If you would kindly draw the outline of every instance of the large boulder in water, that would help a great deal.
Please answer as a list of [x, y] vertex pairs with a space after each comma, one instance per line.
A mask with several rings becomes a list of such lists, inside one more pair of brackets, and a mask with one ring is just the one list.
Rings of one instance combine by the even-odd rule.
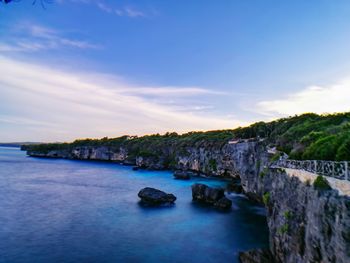
[[192, 196], [194, 201], [196, 201], [207, 204], [212, 205], [216, 208], [223, 210], [227, 210], [231, 208], [232, 204], [232, 201], [225, 197], [224, 189], [218, 188], [213, 188], [208, 186], [204, 184], [195, 184], [193, 185], [192, 186]]
[[224, 197], [224, 190], [220, 188], [213, 188], [208, 186], [204, 184], [195, 184], [193, 185], [192, 186], [192, 194], [193, 200], [202, 202], [204, 203], [213, 204], [215, 203], [223, 197]]
[[160, 190], [154, 188], [146, 187], [139, 191], [138, 195], [141, 199], [142, 203], [144, 203], [150, 205], [152, 205], [171, 204], [175, 202], [176, 198], [173, 194], [168, 194]]

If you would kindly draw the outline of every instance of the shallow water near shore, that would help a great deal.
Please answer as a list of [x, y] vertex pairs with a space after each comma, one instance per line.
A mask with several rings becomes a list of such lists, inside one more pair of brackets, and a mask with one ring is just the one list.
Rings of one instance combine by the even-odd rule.
[[[263, 208], [252, 203], [242, 195], [231, 194], [227, 195], [234, 202], [231, 212], [223, 213], [209, 207], [192, 203], [191, 185], [196, 182], [204, 183], [211, 186], [224, 187], [227, 182], [214, 179], [195, 178], [188, 181], [174, 180], [171, 171], [133, 171], [131, 167], [119, 165], [114, 163], [32, 158], [27, 156], [17, 148], [0, 148], [0, 262], [37, 262], [205, 262], [238, 262], [237, 255], [239, 251], [268, 246], [268, 230]], [[139, 204], [138, 191], [147, 186], [157, 188], [177, 196], [176, 204], [171, 207], [144, 207]]]

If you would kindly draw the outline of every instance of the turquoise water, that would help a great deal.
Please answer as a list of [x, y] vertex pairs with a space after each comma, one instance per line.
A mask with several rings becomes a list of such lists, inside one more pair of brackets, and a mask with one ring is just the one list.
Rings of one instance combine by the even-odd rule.
[[[268, 231], [263, 208], [255, 205], [242, 196], [230, 195], [234, 205], [232, 211], [227, 213], [219, 212], [211, 208], [192, 203], [190, 185], [198, 181], [212, 186], [225, 186], [226, 182], [217, 180], [196, 178], [189, 181], [174, 180], [170, 172], [162, 171], [134, 171], [129, 167], [111, 163], [32, 158], [15, 148], [0, 148], [0, 262], [12, 263], [23, 262], [47, 263], [56, 262], [237, 262], [238, 251], [259, 247], [266, 247], [268, 243]], [[173, 207], [146, 208], [139, 205], [138, 191], [145, 186], [154, 187], [176, 195], [178, 199]]]

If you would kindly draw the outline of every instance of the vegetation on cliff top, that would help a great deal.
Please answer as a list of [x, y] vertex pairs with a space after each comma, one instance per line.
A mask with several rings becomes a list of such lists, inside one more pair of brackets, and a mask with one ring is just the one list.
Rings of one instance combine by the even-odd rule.
[[290, 159], [305, 159], [328, 160], [350, 160], [350, 113], [343, 113], [323, 115], [309, 113], [302, 115], [281, 119], [267, 123], [263, 122], [256, 123], [246, 128], [240, 128], [235, 131], [236, 136], [241, 138], [258, 137], [266, 138], [280, 150], [290, 155]]
[[320, 190], [330, 190], [332, 189], [331, 186], [330, 186], [328, 181], [323, 176], [319, 175], [315, 180], [313, 184], [314, 188]]
[[279, 150], [289, 154], [291, 159], [308, 159], [331, 160], [350, 160], [350, 113], [344, 113], [320, 115], [308, 113], [302, 115], [286, 118], [279, 119], [271, 122], [258, 122], [247, 127], [241, 127], [231, 130], [212, 131], [204, 132], [191, 132], [180, 135], [176, 133], [167, 133], [163, 135], [156, 134], [139, 137], [135, 136], [124, 136], [116, 138], [89, 139], [77, 140], [72, 143], [52, 144], [44, 144], [24, 147], [27, 149], [44, 152], [53, 150], [84, 146], [107, 146], [113, 148], [118, 148], [125, 145], [132, 154], [143, 156], [155, 156], [160, 153], [161, 149], [167, 148], [182, 151], [186, 154], [186, 147], [197, 147], [209, 145], [216, 147], [221, 147], [226, 144], [229, 140], [238, 139], [265, 138], [266, 142], [274, 146]]

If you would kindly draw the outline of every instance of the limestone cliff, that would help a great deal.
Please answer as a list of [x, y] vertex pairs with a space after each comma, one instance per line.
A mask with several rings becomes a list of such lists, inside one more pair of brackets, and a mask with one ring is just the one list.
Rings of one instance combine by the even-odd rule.
[[115, 148], [104, 146], [95, 147], [91, 146], [67, 147], [60, 149], [52, 149], [48, 151], [42, 151], [30, 148], [27, 149], [28, 155], [38, 157], [60, 158], [73, 159], [111, 161], [138, 166], [144, 168], [159, 170], [162, 169], [177, 169], [190, 170], [213, 176], [237, 176], [241, 173], [248, 174], [255, 176], [262, 166], [258, 160], [262, 159], [265, 164], [268, 161], [264, 146], [254, 141], [247, 141], [242, 143], [218, 145], [209, 143], [198, 147], [187, 147], [184, 149], [178, 149], [175, 147], [165, 147], [157, 150], [159, 154], [148, 153], [132, 154], [130, 149], [123, 147]]

